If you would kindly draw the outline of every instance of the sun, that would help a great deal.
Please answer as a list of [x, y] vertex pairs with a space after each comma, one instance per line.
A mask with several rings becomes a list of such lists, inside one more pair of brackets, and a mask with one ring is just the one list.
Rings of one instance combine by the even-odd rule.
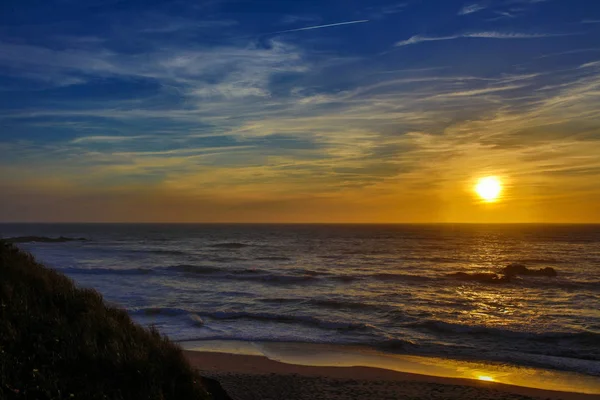
[[502, 190], [502, 185], [500, 181], [497, 177], [492, 176], [488, 176], [479, 179], [475, 187], [476, 192], [483, 200], [488, 202], [492, 202], [496, 201], [499, 197]]

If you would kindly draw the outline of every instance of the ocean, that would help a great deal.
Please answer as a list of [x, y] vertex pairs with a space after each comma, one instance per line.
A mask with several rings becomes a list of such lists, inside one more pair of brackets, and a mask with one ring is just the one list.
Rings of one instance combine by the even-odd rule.
[[[548, 368], [600, 376], [600, 225], [275, 225], [231, 224], [0, 224], [1, 237], [32, 236], [85, 238], [89, 240], [58, 243], [23, 243], [18, 246], [33, 253], [37, 260], [71, 277], [79, 286], [96, 288], [108, 302], [125, 308], [136, 322], [153, 326], [175, 341], [232, 340], [247, 342], [290, 342], [362, 346], [394, 354], [425, 355], [470, 360], [482, 360]], [[495, 272], [510, 263], [518, 263], [532, 269], [551, 267], [557, 271], [558, 277], [521, 276], [508, 282], [459, 280], [449, 274]]]

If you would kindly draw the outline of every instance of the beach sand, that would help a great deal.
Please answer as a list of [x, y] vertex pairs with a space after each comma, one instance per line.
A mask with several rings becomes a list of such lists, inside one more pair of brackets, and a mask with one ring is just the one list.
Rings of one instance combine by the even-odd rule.
[[301, 400], [330, 399], [334, 400], [365, 399], [485, 399], [550, 399], [583, 400], [600, 399], [600, 395], [572, 393], [535, 389], [478, 380], [436, 377], [406, 373], [370, 367], [328, 367], [287, 364], [271, 360], [263, 356], [194, 351], [184, 351], [185, 355], [193, 366], [199, 369], [202, 375], [218, 380], [230, 396], [236, 400]]

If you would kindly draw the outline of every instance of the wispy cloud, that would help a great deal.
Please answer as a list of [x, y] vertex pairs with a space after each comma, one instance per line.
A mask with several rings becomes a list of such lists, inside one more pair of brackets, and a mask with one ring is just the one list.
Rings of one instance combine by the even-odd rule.
[[85, 136], [76, 138], [71, 141], [71, 143], [117, 143], [134, 140], [146, 139], [152, 136], [138, 135], [140, 136]]
[[370, 18], [377, 19], [381, 19], [391, 15], [397, 14], [403, 12], [408, 7], [408, 3], [405, 2], [403, 3], [390, 4], [385, 6], [379, 7], [369, 7], [366, 9]]
[[596, 61], [592, 62], [586, 63], [580, 66], [580, 68], [585, 68], [600, 67], [600, 61]]
[[457, 91], [449, 93], [436, 96], [437, 98], [458, 97], [471, 97], [486, 94], [505, 91], [514, 90], [524, 87], [523, 85], [506, 85], [508, 86], [486, 88], [470, 90], [462, 91]]
[[476, 38], [499, 39], [504, 39], [508, 40], [515, 39], [530, 39], [545, 38], [557, 36], [564, 36], [564, 34], [552, 34], [524, 33], [504, 32], [486, 31], [484, 32], [475, 32], [443, 36], [430, 36], [416, 35], [406, 40], [400, 41], [394, 45], [398, 47], [432, 41], [440, 41], [464, 38]]
[[[66, 79], [84, 79], [92, 76], [101, 77], [135, 77], [156, 80], [165, 88], [172, 87], [190, 94], [204, 97], [221, 95], [225, 97], [239, 97], [268, 94], [271, 73], [281, 72], [298, 72], [307, 68], [300, 59], [299, 50], [294, 46], [278, 41], [269, 41], [269, 48], [254, 45], [241, 47], [237, 46], [190, 47], [183, 49], [178, 47], [160, 48], [149, 50], [143, 59], [134, 55], [119, 54], [102, 48], [81, 50], [55, 50], [37, 46], [10, 44], [0, 42], [0, 67], [4, 67], [17, 76], [29, 75], [46, 79], [55, 76], [59, 84], [63, 84]], [[219, 79], [205, 79], [206, 76], [215, 75], [217, 70]]]
[[588, 48], [576, 49], [560, 52], [546, 54], [541, 56], [537, 57], [538, 59], [552, 57], [556, 57], [564, 55], [573, 54], [585, 53], [590, 52], [600, 52], [600, 47], [598, 48]]
[[504, 17], [507, 18], [514, 18], [517, 16], [506, 11], [495, 11], [496, 14], [500, 15], [499, 19], [500, 18]]
[[585, 19], [581, 21], [584, 24], [600, 24], [600, 19], [596, 20], [597, 19]]
[[487, 6], [483, 4], [479, 4], [475, 3], [475, 4], [466, 5], [462, 8], [459, 10], [458, 15], [466, 15], [475, 13], [483, 10], [487, 8]]
[[[592, 206], [597, 208], [600, 138], [600, 73], [595, 56], [564, 57], [559, 60], [534, 58], [544, 53], [536, 43], [503, 59], [506, 48], [490, 41], [474, 58], [455, 57], [461, 43], [445, 42], [449, 50], [411, 59], [411, 53], [370, 58], [370, 48], [324, 41], [256, 40], [251, 29], [245, 39], [217, 38], [211, 41], [179, 32], [196, 29], [178, 18], [156, 18], [162, 24], [138, 24], [131, 28], [137, 36], [121, 35], [87, 43], [0, 42], [0, 72], [11, 87], [46, 88], [50, 82], [83, 85], [68, 91], [40, 91], [27, 102], [7, 102], [0, 112], [3, 138], [0, 142], [0, 183], [4, 198], [0, 219], [40, 211], [58, 218], [87, 220], [91, 217], [107, 220], [191, 220], [282, 221], [309, 214], [313, 221], [348, 221], [348, 215], [364, 220], [461, 220], [461, 211], [475, 213], [462, 189], [476, 176], [487, 172], [507, 176], [507, 205], [518, 210], [533, 196], [529, 190], [541, 190], [535, 205], [525, 211], [548, 212], [556, 196], [579, 195], [587, 189]], [[469, 38], [508, 40], [543, 38], [562, 35], [501, 32], [495, 30], [430, 36], [418, 35], [396, 44], [400, 47], [423, 42]], [[575, 47], [574, 39], [556, 41], [555, 56], [587, 51], [584, 40]], [[289, 19], [289, 23], [311, 25], [290, 32], [366, 23], [364, 19], [317, 26], [314, 22]], [[261, 25], [252, 20], [231, 26], [236, 32]], [[580, 196], [569, 209], [585, 210]], [[32, 202], [23, 213], [23, 198]], [[372, 18], [361, 9], [354, 14]], [[156, 33], [178, 33], [150, 36], [154, 27]], [[390, 12], [404, 8], [397, 4]]]

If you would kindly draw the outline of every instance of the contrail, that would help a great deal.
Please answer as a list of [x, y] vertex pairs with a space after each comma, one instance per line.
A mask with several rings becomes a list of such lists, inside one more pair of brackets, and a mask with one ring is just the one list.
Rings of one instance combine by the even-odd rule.
[[370, 22], [368, 21], [370, 20], [355, 20], [357, 21], [352, 21], [336, 23], [323, 25], [314, 26], [294, 29], [272, 32], [270, 34], [284, 33], [289, 32], [303, 31], [307, 30], [311, 30], [330, 27], [345, 25]]

